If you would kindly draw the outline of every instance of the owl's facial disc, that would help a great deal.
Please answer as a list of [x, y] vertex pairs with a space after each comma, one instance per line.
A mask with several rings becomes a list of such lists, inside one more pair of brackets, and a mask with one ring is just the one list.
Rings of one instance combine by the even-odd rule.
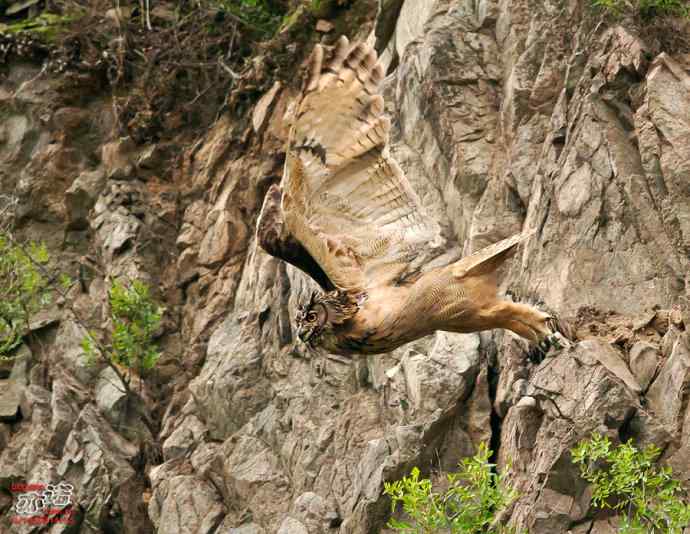
[[326, 307], [323, 303], [314, 303], [312, 300], [307, 307], [300, 307], [296, 318], [297, 334], [301, 341], [310, 345], [314, 343], [323, 330], [328, 320], [328, 313]]

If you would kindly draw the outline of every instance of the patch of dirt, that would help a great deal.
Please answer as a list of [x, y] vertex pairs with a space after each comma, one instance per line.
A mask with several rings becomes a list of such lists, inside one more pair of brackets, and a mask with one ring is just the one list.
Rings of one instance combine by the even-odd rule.
[[648, 21], [639, 21], [638, 28], [641, 37], [658, 53], [665, 52], [672, 55], [686, 54], [690, 53], [690, 17], [688, 18], [665, 16], [660, 16]]
[[645, 341], [659, 346], [671, 323], [680, 328], [685, 329], [678, 309], [653, 309], [640, 316], [632, 318], [624, 316], [613, 311], [605, 311], [592, 307], [586, 306], [578, 309], [576, 316], [572, 321], [572, 325], [578, 340], [593, 339], [599, 339], [618, 346], [627, 353], [634, 344], [639, 341]]
[[[272, 0], [267, 4], [275, 14], [285, 13], [282, 22], [269, 32], [246, 21], [222, 6], [244, 6], [242, 1], [161, 1], [153, 3], [149, 14], [141, 13], [139, 1], [121, 1], [117, 10], [111, 0], [80, 0], [71, 2], [52, 2], [49, 8], [58, 17], [72, 17], [72, 21], [51, 32], [50, 40], [33, 33], [0, 35], [0, 67], [17, 57], [43, 65], [46, 72], [59, 81], [61, 95], [72, 95], [81, 101], [110, 90], [116, 119], [114, 136], [129, 136], [138, 144], [178, 139], [182, 131], [191, 140], [202, 132], [225, 111], [237, 118], [245, 117], [262, 94], [278, 80], [289, 86], [299, 83], [297, 72], [318, 40], [328, 44], [343, 33], [352, 37], [365, 35], [372, 28], [377, 9], [375, 0], [334, 0], [320, 3], [318, 10], [310, 0]], [[319, 19], [325, 17], [332, 23], [334, 30], [325, 34], [312, 31]]]

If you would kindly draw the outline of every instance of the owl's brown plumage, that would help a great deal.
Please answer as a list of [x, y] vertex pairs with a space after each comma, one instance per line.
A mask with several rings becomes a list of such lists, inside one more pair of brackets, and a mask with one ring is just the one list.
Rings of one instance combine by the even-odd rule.
[[274, 185], [267, 194], [258, 225], [258, 241], [267, 252], [299, 267], [316, 280], [327, 293], [313, 296], [297, 317], [299, 337], [339, 354], [387, 352], [403, 344], [438, 330], [464, 333], [504, 327], [534, 342], [551, 335], [550, 316], [529, 306], [498, 299], [494, 272], [531, 232], [505, 239], [457, 262], [431, 269], [428, 262], [442, 251], [438, 226], [425, 212], [416, 193], [388, 151], [389, 121], [383, 114], [383, 100], [378, 90], [384, 74], [374, 51], [361, 43], [351, 45], [345, 37], [340, 37], [329, 62], [324, 61], [324, 49], [317, 44], [311, 58], [309, 75], [303, 90], [289, 138], [284, 173], [280, 187]]

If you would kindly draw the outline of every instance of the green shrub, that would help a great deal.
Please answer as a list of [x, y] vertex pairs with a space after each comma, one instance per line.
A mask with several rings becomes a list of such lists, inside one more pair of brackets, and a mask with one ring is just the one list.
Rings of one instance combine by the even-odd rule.
[[[131, 370], [135, 369], [141, 375], [155, 366], [161, 354], [154, 342], [155, 335], [160, 326], [164, 308], [158, 305], [151, 297], [149, 287], [141, 281], [135, 280], [127, 286], [118, 281], [113, 282], [108, 293], [110, 307], [109, 318], [112, 326], [109, 332], [105, 333], [101, 342], [97, 341], [99, 336], [93, 331], [82, 339], [82, 349], [91, 362], [100, 357], [116, 372], [126, 392], [130, 393]], [[118, 366], [124, 367], [128, 372], [122, 372]]]
[[690, 7], [687, 0], [632, 0], [632, 2], [625, 0], [591, 0], [593, 5], [615, 15], [620, 15], [627, 12], [638, 15], [644, 19], [650, 19], [656, 16], [663, 16], [665, 15], [686, 17], [690, 15]]
[[626, 534], [680, 534], [685, 526], [690, 525], [690, 505], [682, 500], [684, 493], [679, 482], [673, 479], [672, 470], [667, 467], [657, 467], [655, 463], [661, 452], [659, 448], [651, 445], [640, 451], [633, 445], [631, 440], [616, 447], [612, 446], [608, 438], [595, 434], [590, 440], [584, 440], [571, 450], [573, 462], [579, 465], [582, 477], [592, 484], [592, 493], [591, 502], [595, 507], [605, 509], [609, 507], [622, 513], [622, 525], [619, 531]]
[[209, 0], [209, 6], [216, 9], [229, 13], [249, 27], [267, 36], [273, 35], [281, 23], [284, 14], [278, 8], [274, 3], [268, 0]]
[[75, 16], [71, 15], [61, 15], [46, 12], [34, 17], [30, 17], [6, 24], [0, 23], [0, 32], [13, 34], [16, 33], [27, 32], [45, 37], [46, 40], [50, 41], [55, 38], [58, 33], [65, 28], [67, 24], [75, 20]]
[[495, 517], [516, 499], [518, 492], [506, 485], [504, 476], [495, 472], [495, 465], [488, 462], [492, 452], [483, 443], [474, 457], [463, 459], [457, 473], [447, 474], [449, 489], [442, 494], [434, 493], [431, 480], [419, 478], [420, 472], [418, 468], [413, 468], [410, 476], [391, 483], [384, 483], [384, 492], [392, 498], [391, 511], [395, 512], [400, 502], [406, 515], [410, 517], [412, 523], [391, 519], [388, 524], [389, 527], [404, 533], [427, 534], [436, 533], [444, 529], [454, 534], [495, 533], [513, 532], [510, 528], [494, 524]]
[[20, 345], [24, 336], [28, 333], [31, 316], [49, 303], [51, 299], [51, 291], [49, 283], [41, 268], [49, 262], [48, 252], [44, 244], [32, 242], [25, 245], [17, 243], [6, 234], [0, 233], [0, 357], [6, 360], [15, 348]]

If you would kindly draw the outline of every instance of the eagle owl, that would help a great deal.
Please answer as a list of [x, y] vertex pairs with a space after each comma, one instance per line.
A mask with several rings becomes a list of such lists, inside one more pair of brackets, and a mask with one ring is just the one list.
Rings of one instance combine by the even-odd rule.
[[296, 319], [298, 338], [311, 345], [319, 345], [334, 354], [383, 353], [438, 330], [467, 333], [496, 328], [508, 329], [533, 342], [543, 342], [556, 333], [552, 316], [526, 305], [497, 298], [496, 270], [531, 232], [515, 235], [450, 264], [431, 267], [430, 260], [439, 255], [439, 228], [425, 212], [418, 197], [388, 149], [389, 119], [383, 115], [383, 98], [378, 92], [384, 73], [374, 50], [361, 43], [352, 45], [342, 36], [335, 46], [330, 61], [324, 61], [324, 49], [317, 44], [310, 59], [308, 76], [299, 100], [289, 137], [281, 185], [273, 185], [266, 195], [257, 227], [258, 242], [268, 253], [293, 264], [311, 276], [325, 291], [312, 293], [310, 300], [299, 307]]

